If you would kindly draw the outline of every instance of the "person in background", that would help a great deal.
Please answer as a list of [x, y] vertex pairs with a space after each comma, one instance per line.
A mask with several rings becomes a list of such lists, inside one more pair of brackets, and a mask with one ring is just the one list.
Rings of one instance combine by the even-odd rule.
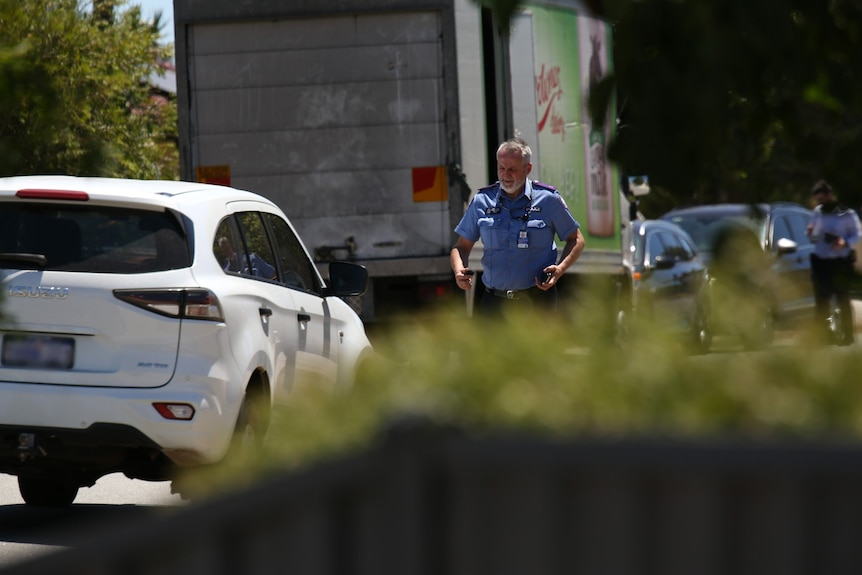
[[[491, 315], [508, 306], [535, 305], [556, 311], [556, 284], [569, 267], [576, 261], [584, 249], [585, 243], [579, 224], [571, 214], [564, 200], [554, 187], [530, 179], [532, 150], [522, 139], [511, 139], [501, 144], [496, 153], [498, 181], [477, 191], [455, 231], [459, 237], [450, 254], [450, 262], [458, 287], [466, 291], [472, 286], [473, 276], [468, 267], [469, 256], [475, 243], [481, 238], [484, 248], [482, 259], [483, 272], [480, 298], [478, 304], [479, 315]], [[566, 242], [559, 262], [555, 235]]]
[[218, 239], [218, 245], [224, 255], [225, 259], [223, 266], [224, 271], [240, 273], [270, 279], [274, 279], [276, 274], [275, 268], [270, 264], [252, 252], [249, 256], [248, 260], [242, 255], [236, 253], [230, 240], [227, 237], [223, 236]]
[[[815, 300], [817, 329], [826, 330], [827, 341], [832, 337], [829, 331], [829, 320], [832, 308], [832, 295], [836, 297], [839, 310], [844, 321], [850, 322], [847, 326], [852, 326], [853, 312], [850, 299], [850, 287], [854, 273], [855, 246], [862, 235], [862, 227], [856, 211], [839, 204], [832, 188], [825, 180], [819, 180], [813, 186], [812, 193], [818, 205], [814, 208], [814, 216], [808, 227], [808, 234], [815, 246], [811, 259], [811, 274]], [[853, 328], [841, 329], [838, 345], [848, 345], [854, 342]]]

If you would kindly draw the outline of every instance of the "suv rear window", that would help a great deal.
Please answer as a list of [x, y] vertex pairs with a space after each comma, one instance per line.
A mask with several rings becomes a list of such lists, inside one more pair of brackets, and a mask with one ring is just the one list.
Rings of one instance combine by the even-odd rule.
[[[0, 212], [0, 266], [13, 267], [4, 254], [31, 254], [44, 255], [47, 262], [43, 269], [79, 272], [112, 273], [144, 273], [189, 267], [191, 259], [184, 233], [175, 215], [166, 211], [151, 211], [125, 208], [88, 206], [84, 207], [48, 205], [44, 203], [5, 203]], [[42, 268], [32, 263], [15, 263], [14, 268]]]

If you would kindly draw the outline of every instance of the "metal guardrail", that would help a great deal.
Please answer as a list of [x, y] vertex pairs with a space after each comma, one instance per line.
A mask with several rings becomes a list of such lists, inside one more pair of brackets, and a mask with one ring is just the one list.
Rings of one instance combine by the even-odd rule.
[[1, 571], [5, 575], [65, 574], [70, 575], [274, 574], [331, 575], [631, 574], [636, 575], [862, 573], [862, 445], [729, 442], [675, 442], [664, 440], [600, 440], [546, 441], [521, 437], [475, 439], [456, 432], [420, 425], [405, 425], [389, 431], [378, 446], [363, 454], [328, 463], [307, 471], [275, 477], [255, 488], [122, 530], [94, 544], [48, 555]]

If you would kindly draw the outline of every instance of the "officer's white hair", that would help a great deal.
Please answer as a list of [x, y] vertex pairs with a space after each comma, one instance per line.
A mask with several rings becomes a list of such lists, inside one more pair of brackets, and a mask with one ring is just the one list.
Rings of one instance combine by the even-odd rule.
[[522, 138], [513, 138], [502, 143], [498, 148], [496, 155], [499, 160], [500, 155], [517, 154], [522, 156], [525, 165], [530, 163], [531, 161], [532, 152], [530, 147]]

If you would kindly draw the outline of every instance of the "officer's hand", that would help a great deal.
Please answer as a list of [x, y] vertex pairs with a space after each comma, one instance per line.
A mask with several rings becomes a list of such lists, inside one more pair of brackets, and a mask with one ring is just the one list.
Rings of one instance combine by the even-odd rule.
[[472, 284], [472, 280], [474, 272], [466, 268], [464, 268], [455, 273], [455, 277], [456, 283], [462, 290], [469, 290]]
[[557, 269], [554, 265], [543, 270], [543, 276], [535, 278], [536, 286], [540, 289], [545, 291], [551, 288], [556, 283], [557, 279], [556, 275]]

